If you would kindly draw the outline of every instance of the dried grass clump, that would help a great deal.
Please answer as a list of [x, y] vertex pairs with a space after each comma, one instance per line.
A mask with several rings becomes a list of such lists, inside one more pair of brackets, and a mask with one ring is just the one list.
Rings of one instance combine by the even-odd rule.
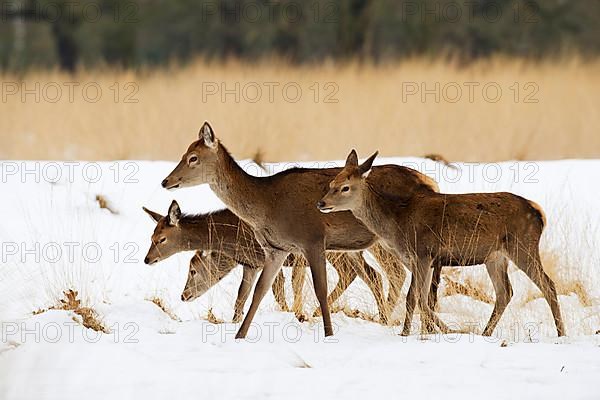
[[422, 157], [440, 163], [448, 167], [453, 169], [457, 169], [457, 167], [447, 160], [443, 155], [435, 153], [430, 153], [425, 155]]
[[[568, 296], [574, 294], [579, 300], [581, 304], [585, 307], [590, 307], [594, 305], [590, 297], [587, 293], [585, 288], [582, 282], [576, 281], [572, 282], [565, 283], [563, 282], [555, 282], [558, 294], [559, 295]], [[536, 290], [529, 293], [525, 299], [523, 303], [526, 304], [530, 302], [535, 300], [544, 298], [543, 294], [536, 288]]]
[[448, 275], [444, 275], [442, 271], [442, 278], [445, 282], [445, 288], [443, 294], [445, 296], [460, 295], [464, 295], [488, 304], [494, 304], [496, 301], [481, 288], [468, 276], [462, 283], [452, 278]]
[[215, 324], [221, 324], [225, 323], [225, 321], [215, 316], [211, 307], [208, 311], [206, 318], [210, 323]]
[[113, 214], [117, 215], [118, 213], [111, 205], [110, 203], [105, 196], [98, 194], [95, 198], [100, 208], [108, 210], [111, 214]]
[[363, 311], [356, 309], [351, 308], [347, 305], [339, 307], [332, 307], [331, 312], [332, 313], [342, 312], [345, 315], [350, 318], [361, 319], [367, 321], [380, 323], [377, 319], [377, 315], [367, 313]]
[[[567, 276], [570, 274], [560, 273], [566, 271], [579, 271], [578, 267], [569, 264], [572, 260], [562, 258], [556, 251], [545, 251], [541, 253], [542, 263], [545, 271], [555, 283], [558, 295], [568, 296], [573, 294], [578, 298], [580, 303], [585, 307], [589, 307], [593, 306], [593, 302], [583, 281], [581, 276]], [[537, 288], [532, 286], [532, 290], [528, 294], [523, 304], [525, 304], [538, 299], [543, 298], [543, 294]], [[576, 263], [581, 263], [578, 259]]]
[[[64, 291], [65, 298], [59, 300], [59, 305], [49, 309], [72, 311], [82, 319], [80, 320], [74, 316], [73, 321], [80, 323], [85, 327], [92, 330], [109, 334], [111, 332], [104, 326], [97, 313], [91, 308], [81, 306], [81, 301], [77, 298], [78, 292], [71, 289]], [[44, 311], [42, 310], [38, 310], [38, 314]]]
[[153, 303], [158, 307], [173, 320], [176, 321], [181, 322], [181, 319], [165, 304], [161, 298], [157, 297], [153, 297], [153, 298], [147, 300], [152, 302]]

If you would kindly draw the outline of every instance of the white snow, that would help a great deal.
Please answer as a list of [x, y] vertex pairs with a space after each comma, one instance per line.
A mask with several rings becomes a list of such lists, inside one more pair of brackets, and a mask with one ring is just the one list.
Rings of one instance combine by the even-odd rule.
[[[456, 164], [456, 170], [422, 158], [378, 159], [378, 163], [399, 163], [417, 168], [437, 180], [443, 192], [510, 191], [540, 203], [547, 213], [548, 225], [542, 241], [542, 252], [553, 262], [548, 271], [564, 290], [559, 298], [569, 337], [557, 339], [549, 308], [527, 277], [512, 266], [510, 276], [516, 293], [492, 338], [479, 337], [493, 306], [462, 295], [440, 297], [440, 317], [466, 334], [420, 336], [417, 321], [410, 337], [399, 337], [400, 326], [386, 327], [339, 313], [333, 316], [337, 335], [324, 340], [318, 317], [300, 324], [291, 313], [279, 312], [271, 294], [265, 298], [246, 341], [235, 340], [236, 323], [212, 324], [206, 319], [209, 308], [219, 319], [230, 321], [241, 273], [239, 269], [195, 302], [183, 304], [180, 299], [191, 253], [183, 253], [150, 267], [142, 264], [154, 224], [141, 209], [143, 205], [163, 214], [174, 197], [186, 212], [204, 212], [224, 206], [206, 186], [167, 193], [159, 184], [175, 164], [166, 162], [124, 161], [100, 163], [31, 162], [0, 162], [1, 197], [0, 213], [0, 399], [215, 398], [354, 398], [399, 397], [480, 399], [551, 398], [600, 399], [600, 345], [600, 250], [597, 245], [599, 235], [600, 161], [508, 162], [496, 164]], [[94, 309], [111, 332], [105, 335], [83, 327], [74, 312], [51, 310], [35, 315], [31, 313], [56, 305], [64, 290], [76, 289], [83, 305]], [[375, 305], [364, 283], [356, 281], [339, 301], [342, 306], [375, 315]], [[471, 267], [449, 272], [455, 280], [476, 284], [493, 297], [493, 290], [483, 267]], [[305, 310], [309, 315], [317, 305], [307, 276]], [[102, 195], [117, 214], [99, 208], [95, 195]], [[159, 297], [176, 319], [171, 318], [151, 301]], [[268, 166], [269, 174], [296, 164], [283, 163]], [[243, 166], [253, 174], [262, 173], [256, 165], [244, 161]], [[403, 320], [404, 304], [395, 309], [393, 320]], [[305, 166], [334, 166], [341, 162], [297, 164]], [[291, 306], [291, 288], [287, 282], [288, 301]], [[337, 275], [331, 270], [331, 288]]]

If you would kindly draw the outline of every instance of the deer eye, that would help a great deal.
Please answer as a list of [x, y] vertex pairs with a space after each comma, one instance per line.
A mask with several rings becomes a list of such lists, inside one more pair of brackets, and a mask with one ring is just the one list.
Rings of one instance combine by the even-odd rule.
[[188, 159], [188, 164], [192, 164], [197, 162], [198, 161], [198, 157], [194, 155], [192, 156]]
[[341, 192], [348, 192], [350, 190], [349, 186], [344, 186], [343, 188], [342, 186]]
[[167, 238], [165, 237], [159, 239], [159, 243], [161, 244], [165, 242], [166, 242]]
[[190, 274], [192, 277], [196, 275], [197, 273], [198, 272], [193, 269], [191, 269], [190, 272]]

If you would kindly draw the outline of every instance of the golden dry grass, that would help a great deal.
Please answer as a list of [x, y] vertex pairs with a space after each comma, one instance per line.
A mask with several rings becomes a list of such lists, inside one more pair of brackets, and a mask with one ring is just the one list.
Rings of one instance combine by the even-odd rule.
[[[85, 307], [81, 306], [81, 301], [78, 297], [78, 292], [72, 289], [63, 291], [64, 298], [60, 299], [57, 305], [48, 308], [48, 309], [57, 310], [73, 311], [78, 317], [73, 317], [73, 320], [81, 324], [87, 328], [99, 332], [110, 333], [109, 329], [105, 327], [95, 310], [89, 307]], [[46, 309], [38, 309], [33, 312], [33, 315], [38, 315], [48, 310]]]
[[439, 297], [456, 295], [458, 294], [467, 296], [479, 301], [489, 304], [494, 304], [495, 300], [492, 294], [488, 293], [486, 289], [481, 287], [468, 276], [465, 279], [463, 283], [452, 277], [452, 272], [455, 272], [455, 268], [444, 270], [442, 277], [445, 281], [444, 291], [440, 295]]
[[[578, 299], [582, 306], [587, 307], [591, 307], [593, 302], [583, 281], [582, 275], [562, 274], [560, 270], [577, 269], [576, 265], [566, 265], [563, 258], [554, 251], [546, 250], [540, 253], [544, 270], [551, 278], [555, 284], [558, 295], [567, 296], [574, 294]], [[482, 282], [479, 276], [470, 275], [468, 269], [460, 267], [461, 268], [444, 268], [442, 274], [443, 288], [440, 292], [440, 297], [450, 296], [460, 294], [488, 304], [495, 304], [495, 297], [491, 282]], [[528, 285], [528, 291], [523, 301], [523, 305], [535, 300], [544, 298], [542, 292], [531, 282], [527, 279]]]
[[95, 199], [101, 209], [104, 209], [108, 210], [111, 214], [116, 214], [114, 215], [120, 214], [114, 208], [109, 201], [106, 196], [98, 194], [99, 195], [96, 195]]
[[[188, 66], [149, 71], [83, 71], [74, 76], [52, 71], [31, 72], [22, 77], [3, 74], [2, 117], [0, 121], [0, 159], [178, 159], [205, 119], [210, 120], [223, 141], [238, 158], [256, 157], [268, 161], [326, 159], [342, 159], [353, 146], [363, 155], [378, 148], [386, 156], [440, 154], [452, 161], [491, 161], [507, 159], [545, 159], [600, 156], [599, 114], [596, 107], [600, 104], [600, 62], [550, 61], [538, 63], [498, 58], [465, 66], [444, 62], [419, 59], [379, 66], [355, 63], [294, 66], [273, 59], [252, 64], [233, 61], [224, 64], [199, 61]], [[431, 93], [421, 102], [421, 95], [403, 96], [403, 90], [424, 84], [426, 89], [434, 89], [439, 81], [439, 103]], [[102, 95], [96, 103], [85, 102], [82, 91], [87, 84], [89, 98], [96, 98], [95, 87], [102, 89]], [[39, 94], [39, 103], [31, 93], [22, 101], [23, 86], [11, 95], [22, 79], [26, 89]], [[495, 87], [503, 91], [498, 103], [486, 100], [482, 90], [486, 84], [489, 98], [495, 97]], [[287, 84], [287, 97], [295, 97], [295, 87], [303, 91], [298, 102], [285, 101], [283, 87]], [[232, 93], [221, 100], [221, 85], [239, 94], [239, 102]], [[70, 102], [68, 82], [77, 82]], [[471, 103], [468, 82], [476, 82]], [[207, 95], [207, 89], [218, 87], [219, 94]], [[461, 89], [462, 97], [454, 103], [457, 88]], [[54, 103], [57, 91], [61, 87], [62, 96]], [[272, 102], [269, 96], [269, 87], [273, 87]], [[124, 102], [127, 96], [138, 103]], [[257, 87], [263, 93], [257, 101]]]
[[159, 297], [153, 297], [147, 300], [150, 301], [156, 305], [158, 307], [173, 320], [176, 321], [181, 321], [179, 317], [172, 311], [170, 307], [166, 305], [164, 301]]
[[215, 316], [213, 312], [212, 308], [210, 308], [207, 313], [206, 320], [213, 324], [221, 324], [225, 323], [225, 321]]
[[[585, 277], [588, 282], [593, 282], [592, 277], [586, 277], [581, 275], [577, 276], [568, 276], [571, 274], [561, 274], [561, 270], [578, 269], [578, 265], [565, 265], [564, 257], [552, 251], [546, 251], [540, 253], [545, 272], [552, 278], [555, 283], [558, 295], [568, 296], [574, 294], [578, 299], [582, 306], [587, 307], [593, 307], [593, 302], [583, 280]], [[533, 287], [525, 299], [524, 304], [543, 297], [542, 292]]]

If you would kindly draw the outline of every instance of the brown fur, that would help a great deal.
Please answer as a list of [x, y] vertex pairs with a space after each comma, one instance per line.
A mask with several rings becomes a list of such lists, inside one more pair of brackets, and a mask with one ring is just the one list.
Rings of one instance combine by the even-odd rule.
[[[153, 264], [181, 251], [197, 250], [190, 263], [187, 281], [181, 297], [184, 302], [196, 299], [225, 277], [239, 264], [244, 268], [243, 277], [235, 304], [233, 321], [238, 322], [242, 316], [243, 308], [259, 270], [264, 266], [264, 252], [256, 240], [252, 229], [228, 209], [222, 210], [207, 214], [189, 215], [182, 215], [177, 202], [173, 201], [166, 216], [143, 208], [157, 223], [151, 239], [151, 245], [144, 261], [148, 264]], [[327, 300], [331, 305], [338, 299], [357, 276], [361, 277], [370, 288], [375, 298], [380, 297], [383, 290], [381, 276], [359, 254], [343, 253], [334, 254], [330, 252], [328, 259], [337, 271], [339, 278], [338, 284]], [[294, 311], [298, 317], [302, 319], [302, 296], [301, 292], [304, 280], [304, 266], [296, 260], [294, 255], [289, 255], [287, 265], [293, 267]], [[284, 278], [280, 270], [272, 286], [273, 293], [282, 310], [288, 311], [283, 288]], [[385, 318], [384, 312], [380, 312], [380, 317]]]
[[407, 196], [392, 195], [372, 177], [371, 166], [376, 154], [359, 166], [355, 151], [348, 156], [345, 168], [332, 180], [329, 191], [319, 203], [319, 208], [325, 212], [349, 210], [384, 241], [409, 267], [413, 275], [407, 299], [407, 310], [403, 334], [408, 334], [415, 305], [418, 299], [426, 330], [431, 331], [434, 323], [444, 331], [448, 329], [431, 310], [426, 300], [431, 265], [437, 264], [459, 266], [485, 264], [496, 291], [496, 305], [483, 334], [490, 336], [512, 296], [512, 290], [507, 272], [509, 258], [527, 274], [543, 293], [552, 311], [559, 337], [565, 334], [554, 284], [543, 270], [539, 255], [539, 242], [545, 223], [542, 210], [535, 203], [510, 193], [441, 194], [436, 192], [420, 192]]
[[[302, 253], [310, 265], [316, 295], [321, 308], [326, 336], [333, 335], [333, 330], [327, 300], [327, 287], [325, 265], [325, 250], [357, 251], [370, 247], [378, 240], [368, 229], [349, 212], [326, 215], [320, 213], [314, 206], [327, 190], [327, 184], [339, 173], [340, 168], [316, 169], [292, 169], [267, 177], [257, 177], [247, 174], [234, 160], [226, 149], [218, 140], [209, 124], [205, 123], [200, 131], [200, 140], [191, 144], [178, 165], [162, 183], [163, 187], [171, 189], [208, 183], [213, 191], [232, 211], [254, 229], [257, 240], [265, 252], [265, 266], [254, 291], [253, 300], [248, 313], [236, 336], [244, 338], [260, 302], [288, 254], [292, 252]], [[404, 192], [434, 191], [419, 172], [401, 166], [387, 166], [374, 168], [373, 179], [392, 193], [399, 188]]]

